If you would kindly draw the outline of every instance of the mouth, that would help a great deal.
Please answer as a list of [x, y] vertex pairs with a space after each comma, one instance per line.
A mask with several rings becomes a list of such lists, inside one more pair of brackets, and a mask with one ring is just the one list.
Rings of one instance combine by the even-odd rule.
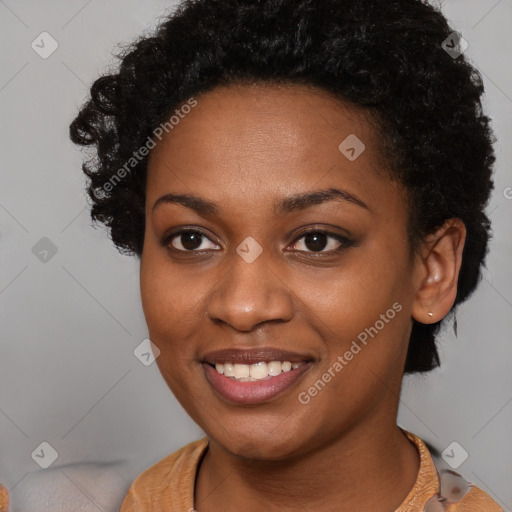
[[239, 405], [264, 403], [283, 393], [297, 383], [312, 366], [314, 362], [313, 357], [269, 348], [260, 348], [258, 349], [226, 349], [207, 354], [202, 363], [206, 378], [215, 394], [228, 403]]

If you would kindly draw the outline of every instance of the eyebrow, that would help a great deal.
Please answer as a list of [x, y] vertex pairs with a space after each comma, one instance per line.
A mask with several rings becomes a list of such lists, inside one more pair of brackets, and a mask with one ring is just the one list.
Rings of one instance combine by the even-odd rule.
[[[275, 214], [282, 215], [296, 211], [301, 211], [313, 206], [321, 204], [333, 200], [349, 202], [365, 209], [371, 210], [363, 201], [347, 191], [334, 188], [329, 189], [305, 192], [278, 200], [273, 206]], [[190, 194], [175, 194], [169, 193], [156, 200], [152, 208], [153, 212], [159, 205], [172, 203], [181, 205], [194, 210], [200, 214], [205, 215], [214, 216], [219, 214], [219, 208], [217, 204], [209, 200]]]

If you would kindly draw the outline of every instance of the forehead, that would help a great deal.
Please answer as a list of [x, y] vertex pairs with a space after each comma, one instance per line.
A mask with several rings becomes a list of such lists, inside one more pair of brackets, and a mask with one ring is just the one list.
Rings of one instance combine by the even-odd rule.
[[384, 160], [380, 153], [379, 135], [368, 114], [342, 103], [323, 90], [298, 86], [260, 85], [219, 87], [196, 97], [197, 104], [167, 133], [151, 152], [148, 168], [147, 200], [150, 207], [163, 192], [192, 193], [214, 198], [226, 206], [238, 198], [259, 205], [288, 194], [332, 187], [342, 188], [370, 203], [382, 193], [382, 187], [392, 187], [393, 183], [384, 173]]

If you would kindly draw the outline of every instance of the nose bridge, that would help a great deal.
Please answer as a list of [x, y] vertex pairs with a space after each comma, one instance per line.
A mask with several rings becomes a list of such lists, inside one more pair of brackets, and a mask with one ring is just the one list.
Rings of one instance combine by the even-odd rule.
[[229, 257], [230, 271], [214, 286], [207, 304], [207, 311], [209, 319], [222, 321], [241, 331], [249, 331], [256, 325], [265, 321], [276, 320], [289, 320], [293, 313], [291, 295], [287, 286], [271, 267], [271, 254], [264, 252], [254, 239], [245, 239]]

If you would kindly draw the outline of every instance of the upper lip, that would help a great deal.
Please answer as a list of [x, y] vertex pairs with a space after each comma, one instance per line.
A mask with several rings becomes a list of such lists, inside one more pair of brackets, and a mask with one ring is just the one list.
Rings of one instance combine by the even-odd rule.
[[302, 362], [314, 360], [311, 356], [300, 354], [271, 347], [261, 347], [257, 348], [228, 348], [209, 352], [204, 357], [203, 362], [211, 364], [235, 363], [242, 364], [254, 364], [259, 362], [276, 361]]

